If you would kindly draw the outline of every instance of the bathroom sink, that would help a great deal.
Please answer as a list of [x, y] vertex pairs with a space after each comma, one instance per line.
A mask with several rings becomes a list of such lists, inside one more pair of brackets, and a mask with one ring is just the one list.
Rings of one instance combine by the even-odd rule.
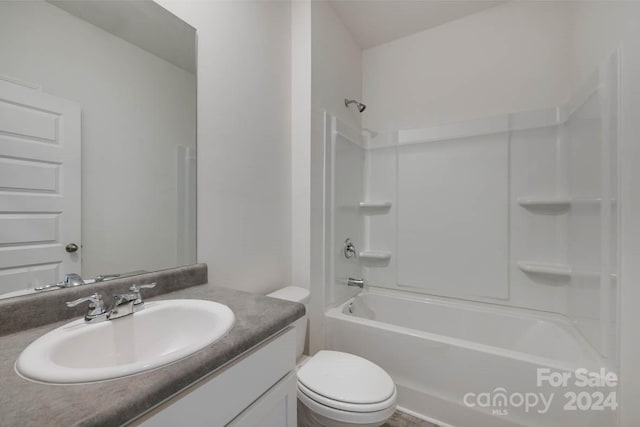
[[222, 338], [234, 323], [234, 313], [225, 305], [205, 300], [168, 300], [146, 303], [143, 310], [122, 318], [96, 323], [87, 323], [82, 319], [68, 323], [38, 338], [23, 351], [16, 362], [16, 371], [25, 378], [41, 382], [63, 384], [84, 383], [112, 379], [135, 374], [169, 364], [190, 355]]

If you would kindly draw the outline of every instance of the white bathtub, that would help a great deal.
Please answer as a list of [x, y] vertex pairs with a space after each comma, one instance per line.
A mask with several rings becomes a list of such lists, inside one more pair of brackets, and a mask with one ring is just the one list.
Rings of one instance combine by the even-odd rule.
[[[602, 392], [605, 398], [617, 389], [609, 385], [595, 387], [577, 387], [575, 369], [584, 368], [591, 372], [611, 371], [610, 367], [585, 340], [565, 317], [481, 303], [457, 302], [427, 297], [409, 296], [391, 291], [373, 290], [364, 292], [326, 313], [326, 340], [329, 348], [363, 356], [384, 368], [394, 379], [398, 387], [400, 407], [437, 423], [459, 427], [541, 426], [548, 427], [609, 427], [615, 425], [616, 413], [608, 408], [613, 402], [610, 397], [603, 410], [590, 410], [600, 396], [592, 394]], [[567, 375], [567, 386], [552, 387], [546, 380], [541, 387], [537, 385], [537, 368], [547, 368], [555, 375]], [[571, 396], [564, 396], [567, 392], [590, 394], [581, 398], [581, 405], [575, 410], [564, 409]], [[520, 403], [520, 396], [530, 402], [529, 408]], [[543, 398], [550, 403], [547, 410]]]

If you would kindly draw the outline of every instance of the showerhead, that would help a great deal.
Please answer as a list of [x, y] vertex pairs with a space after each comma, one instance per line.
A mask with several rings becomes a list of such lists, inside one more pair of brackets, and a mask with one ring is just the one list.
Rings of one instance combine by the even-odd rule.
[[355, 104], [358, 109], [359, 112], [361, 113], [365, 110], [367, 106], [364, 104], [356, 100], [350, 100], [345, 98], [345, 106], [347, 107], [351, 104]]

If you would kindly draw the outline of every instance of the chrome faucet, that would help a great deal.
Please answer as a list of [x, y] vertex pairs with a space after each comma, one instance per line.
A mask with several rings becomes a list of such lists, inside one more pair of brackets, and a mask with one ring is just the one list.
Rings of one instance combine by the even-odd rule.
[[117, 273], [101, 274], [97, 275], [94, 279], [95, 282], [101, 282], [117, 278], [122, 278], [140, 274], [148, 272], [144, 270], [135, 270], [137, 271], [132, 271], [124, 273]]
[[61, 288], [77, 287], [78, 286], [85, 285], [85, 283], [81, 276], [75, 273], [66, 274], [64, 280], [61, 282], [54, 283], [34, 288], [36, 291], [40, 291], [45, 290], [56, 288], [56, 289]]
[[85, 322], [90, 323], [95, 323], [108, 320], [112, 320], [127, 316], [144, 309], [144, 302], [141, 296], [140, 290], [144, 288], [152, 288], [156, 286], [156, 283], [142, 285], [132, 285], [129, 289], [129, 293], [123, 294], [117, 294], [113, 296], [113, 301], [110, 307], [105, 310], [103, 299], [101, 295], [97, 293], [65, 303], [69, 307], [74, 307], [79, 304], [85, 302], [89, 302], [88, 310], [85, 316]]
[[347, 281], [347, 285], [349, 286], [353, 286], [357, 287], [362, 288], [364, 287], [365, 283], [364, 279], [357, 279], [349, 277]]
[[110, 309], [109, 320], [115, 319], [129, 315], [141, 310], [144, 308], [144, 302], [141, 296], [140, 289], [147, 288], [152, 288], [156, 286], [156, 283], [150, 283], [152, 284], [140, 285], [133, 284], [129, 289], [129, 293], [125, 294], [119, 294], [114, 296], [112, 305]]
[[[65, 275], [64, 281], [48, 284], [43, 286], [35, 287], [35, 291], [41, 291], [74, 287], [89, 284], [83, 280], [81, 276], [75, 273], [70, 273]], [[95, 282], [101, 282], [117, 278], [121, 278], [144, 273], [147, 271], [141, 270], [137, 270], [125, 273], [103, 274], [98, 275], [92, 280]], [[92, 283], [89, 279], [88, 283]]]
[[106, 320], [106, 312], [104, 308], [104, 303], [101, 295], [97, 293], [92, 294], [92, 295], [85, 297], [72, 301], [66, 303], [67, 307], [74, 307], [84, 302], [89, 302], [88, 310], [85, 316], [85, 322], [97, 322], [102, 320]]

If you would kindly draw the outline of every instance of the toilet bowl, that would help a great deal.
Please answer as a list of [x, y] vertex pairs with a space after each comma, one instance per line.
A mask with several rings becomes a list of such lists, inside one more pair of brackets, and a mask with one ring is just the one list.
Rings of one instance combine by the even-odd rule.
[[[382, 368], [363, 358], [352, 354], [334, 351], [322, 350], [298, 365], [297, 377], [298, 425], [306, 427], [379, 427], [395, 412], [397, 394], [395, 385], [392, 379]], [[307, 304], [309, 297], [308, 290], [291, 286], [276, 291], [267, 296]], [[298, 349], [297, 358], [301, 358], [306, 337], [307, 319], [306, 315], [295, 323], [297, 329]]]

